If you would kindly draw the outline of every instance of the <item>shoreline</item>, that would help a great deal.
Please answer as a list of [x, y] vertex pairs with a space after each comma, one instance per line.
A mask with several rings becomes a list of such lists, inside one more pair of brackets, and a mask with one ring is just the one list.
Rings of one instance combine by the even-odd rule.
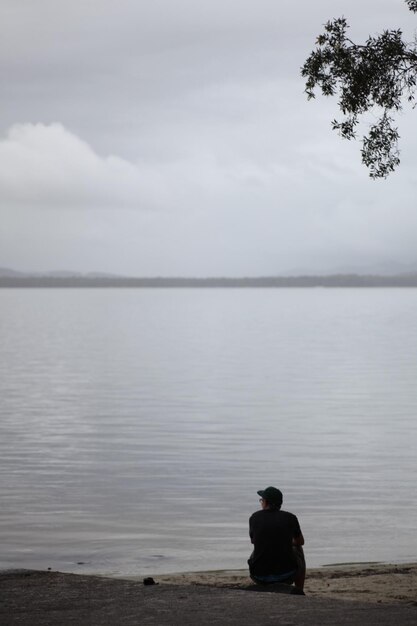
[[[398, 604], [417, 606], [417, 562], [347, 562], [327, 564], [307, 569], [305, 588], [306, 595], [314, 598], [357, 601], [369, 603]], [[0, 580], [17, 576], [24, 580], [25, 576], [33, 579], [47, 575], [58, 575], [64, 577], [82, 577], [88, 579], [98, 579], [110, 581], [129, 581], [140, 585], [145, 577], [152, 577], [157, 585], [173, 587], [207, 587], [215, 589], [248, 590], [261, 589], [250, 580], [247, 569], [226, 569], [180, 572], [161, 574], [113, 574], [97, 572], [64, 572], [57, 570], [36, 570], [20, 568], [0, 569]]]
[[[71, 626], [75, 624], [87, 624], [91, 626], [136, 626], [141, 623], [150, 626], [242, 626], [256, 626], [272, 622], [281, 624], [283, 615], [286, 624], [298, 624], [304, 626], [333, 626], [339, 624], [345, 626], [391, 626], [395, 624], [414, 626], [417, 622], [417, 604], [415, 597], [390, 599], [386, 594], [382, 601], [363, 596], [355, 597], [341, 593], [331, 594], [326, 584], [335, 577], [339, 582], [350, 577], [349, 587], [352, 592], [352, 578], [362, 581], [362, 595], [372, 579], [386, 580], [399, 575], [402, 579], [396, 579], [396, 589], [405, 585], [413, 589], [417, 570], [417, 562], [401, 566], [389, 565], [366, 567], [339, 567], [334, 570], [311, 570], [309, 584], [306, 588], [306, 596], [289, 595], [290, 586], [281, 585], [269, 590], [255, 585], [241, 586], [243, 577], [247, 582], [246, 572], [226, 570], [198, 573], [173, 575], [158, 577], [156, 585], [144, 585], [142, 579], [130, 580], [102, 576], [33, 570], [0, 570], [0, 623], [9, 626]], [[319, 573], [325, 577], [318, 581], [320, 592], [313, 593], [312, 584]], [[184, 582], [186, 576], [193, 577]]]
[[[417, 605], [417, 562], [401, 563], [361, 562], [363, 563], [350, 563], [330, 564], [315, 568], [307, 569], [305, 592], [309, 597], [340, 599], [374, 603], [405, 604]], [[217, 588], [240, 589], [247, 589], [254, 586], [246, 570], [212, 570], [158, 575], [154, 576], [155, 582], [166, 585], [196, 586], [207, 586]], [[139, 576], [123, 577], [132, 580], [140, 580]]]

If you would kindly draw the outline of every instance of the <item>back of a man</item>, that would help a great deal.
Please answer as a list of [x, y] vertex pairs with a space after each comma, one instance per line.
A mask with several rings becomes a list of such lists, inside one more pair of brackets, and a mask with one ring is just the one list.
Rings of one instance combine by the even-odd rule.
[[282, 500], [282, 492], [274, 487], [268, 487], [264, 490], [258, 491], [262, 508], [251, 516], [249, 522], [249, 534], [254, 547], [253, 552], [248, 562], [251, 577], [256, 583], [265, 584], [279, 582], [294, 583], [299, 590], [303, 589], [305, 574], [305, 565], [302, 547], [304, 540], [297, 517], [292, 513], [281, 510]]

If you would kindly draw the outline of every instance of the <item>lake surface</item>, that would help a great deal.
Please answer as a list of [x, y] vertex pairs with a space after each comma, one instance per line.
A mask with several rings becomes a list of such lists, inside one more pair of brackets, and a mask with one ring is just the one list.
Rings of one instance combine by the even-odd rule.
[[117, 574], [156, 574], [165, 572], [245, 567], [251, 549], [247, 534], [248, 516], [259, 507], [256, 491], [271, 484], [282, 488], [285, 508], [298, 515], [306, 540], [305, 552], [309, 565], [357, 561], [417, 561], [417, 289], [62, 289], [48, 290], [4, 289], [0, 291], [0, 567], [54, 568], [66, 571]]

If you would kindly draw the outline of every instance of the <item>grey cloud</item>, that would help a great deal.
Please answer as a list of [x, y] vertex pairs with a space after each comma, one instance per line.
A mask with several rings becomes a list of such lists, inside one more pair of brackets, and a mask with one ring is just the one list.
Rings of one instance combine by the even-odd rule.
[[0, 71], [7, 86], [0, 113], [0, 209], [2, 213], [0, 265], [47, 269], [67, 267], [145, 274], [272, 274], [298, 267], [334, 270], [341, 266], [369, 266], [389, 257], [405, 264], [416, 262], [415, 175], [414, 112], [400, 120], [404, 164], [391, 180], [372, 183], [359, 162], [359, 145], [342, 143], [330, 129], [330, 120], [338, 114], [333, 102], [322, 99], [307, 104], [298, 70], [324, 23], [330, 17], [345, 14], [352, 22], [352, 36], [359, 38], [387, 26], [402, 26], [411, 33], [417, 18], [393, 0], [322, 0], [317, 3], [268, 0], [199, 2], [188, 0], [55, 2], [4, 0], [1, 8]]

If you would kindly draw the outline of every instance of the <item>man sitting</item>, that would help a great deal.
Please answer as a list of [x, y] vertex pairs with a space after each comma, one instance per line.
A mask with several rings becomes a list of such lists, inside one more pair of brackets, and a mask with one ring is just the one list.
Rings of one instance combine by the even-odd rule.
[[304, 538], [297, 518], [294, 514], [281, 510], [283, 499], [282, 492], [277, 488], [271, 486], [257, 492], [260, 497], [261, 509], [251, 516], [249, 522], [249, 534], [254, 547], [253, 552], [248, 561], [250, 575], [253, 581], [258, 584], [285, 583], [290, 585], [295, 584], [292, 593], [303, 594], [305, 575], [306, 569], [303, 550]]

